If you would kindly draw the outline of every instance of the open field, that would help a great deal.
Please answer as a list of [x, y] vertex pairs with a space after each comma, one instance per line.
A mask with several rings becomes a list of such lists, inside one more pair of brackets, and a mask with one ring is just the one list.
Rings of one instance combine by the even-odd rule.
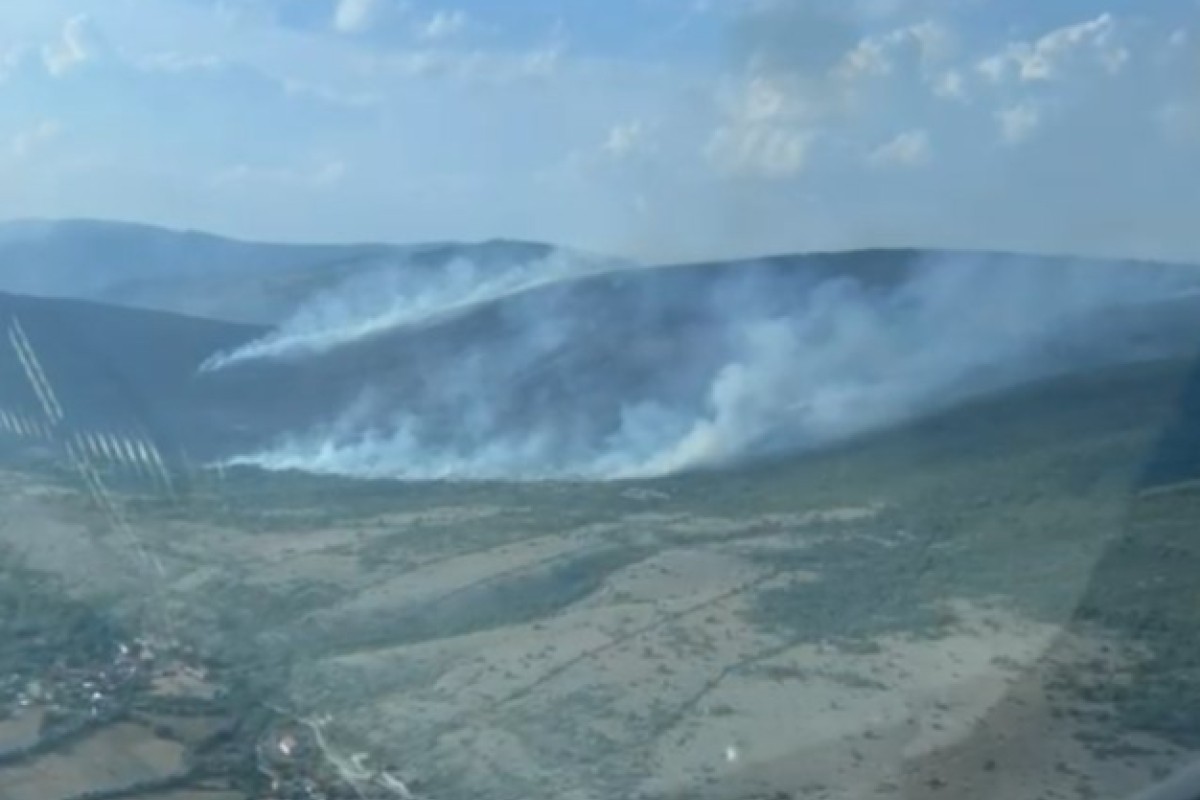
[[[1200, 499], [1192, 462], [1177, 450], [1194, 426], [1188, 363], [1168, 361], [1043, 383], [980, 401], [895, 431], [868, 436], [827, 453], [738, 470], [638, 483], [427, 483], [357, 482], [240, 471], [197, 476], [183, 496], [121, 496], [128, 529], [115, 526], [64, 478], [37, 466], [10, 467], [0, 477], [0, 543], [6, 555], [5, 619], [65, 612], [41, 598], [51, 588], [92, 609], [97, 621], [181, 641], [214, 669], [210, 678], [186, 666], [160, 671], [134, 697], [162, 694], [218, 705], [229, 690], [245, 701], [159, 737], [169, 710], [155, 709], [157, 722], [122, 721], [70, 745], [0, 769], [0, 798], [61, 797], [175, 775], [212, 728], [253, 708], [274, 709], [319, 729], [329, 760], [361, 770], [367, 796], [399, 796], [374, 777], [386, 772], [421, 798], [597, 798], [1124, 797], [1200, 751], [1200, 656], [1196, 655], [1195, 527]], [[228, 800], [271, 795], [252, 780], [210, 788], [192, 784], [120, 796]], [[18, 747], [31, 741], [26, 715], [0, 721], [0, 747]], [[6, 649], [2, 667], [26, 682], [31, 650]], [[253, 756], [255, 737], [237, 740]]]

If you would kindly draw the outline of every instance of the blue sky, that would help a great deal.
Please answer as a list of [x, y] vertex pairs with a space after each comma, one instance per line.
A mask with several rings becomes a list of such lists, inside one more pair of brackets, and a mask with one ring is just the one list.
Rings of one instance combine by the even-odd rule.
[[654, 261], [896, 244], [1200, 259], [1200, 0], [559, 0], [6, 0], [0, 8], [0, 218], [84, 216], [133, 220], [259, 239], [302, 241], [481, 239], [496, 236], [539, 239]]

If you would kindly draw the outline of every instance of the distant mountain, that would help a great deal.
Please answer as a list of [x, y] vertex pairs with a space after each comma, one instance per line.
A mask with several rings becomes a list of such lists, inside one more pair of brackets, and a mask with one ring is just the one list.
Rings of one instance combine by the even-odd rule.
[[0, 291], [39, 296], [89, 300], [239, 322], [274, 323], [281, 321], [312, 296], [362, 272], [384, 269], [423, 270], [440, 268], [457, 259], [465, 259], [485, 270], [545, 259], [558, 250], [550, 245], [517, 241], [496, 240], [472, 244], [437, 243], [410, 245], [373, 244], [321, 245], [249, 243], [191, 231], [176, 231], [142, 225], [89, 220], [35, 221], [0, 222]]

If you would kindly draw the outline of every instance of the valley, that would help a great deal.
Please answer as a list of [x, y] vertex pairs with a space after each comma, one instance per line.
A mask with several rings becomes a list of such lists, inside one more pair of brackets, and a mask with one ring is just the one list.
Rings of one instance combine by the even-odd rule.
[[[77, 299], [0, 294], [0, 645], [0, 800], [460, 798], [603, 800], [797, 800], [801, 798], [1124, 798], [1200, 756], [1200, 662], [1196, 654], [1195, 521], [1200, 510], [1200, 296], [1190, 267], [940, 252], [872, 251], [564, 274], [549, 250], [511, 242], [407, 249], [267, 247], [75, 224], [35, 247], [19, 235], [6, 252], [24, 270], [41, 254], [61, 279], [79, 270], [88, 247], [116, 243], [133, 255], [198, 252], [179, 269], [219, 297], [246, 259], [265, 258], [278, 274], [261, 286], [273, 300], [223, 319], [180, 315], [168, 280], [143, 263], [116, 283], [79, 289]], [[126, 305], [104, 303], [125, 279], [150, 283]], [[411, 270], [430, 270], [411, 295], [398, 289]]]
[[[236, 724], [224, 779], [191, 779], [180, 764], [206, 765], [189, 743], [148, 733], [143, 687], [130, 703], [135, 715], [78, 744], [48, 745], [38, 760], [0, 766], [4, 786], [38, 786], [42, 796], [76, 797], [62, 758], [90, 763], [101, 746], [128, 754], [104, 762], [163, 765], [119, 768], [104, 796], [273, 797], [261, 771], [263, 747], [280, 725], [317, 725], [327, 752], [310, 756], [365, 796], [646, 798], [905, 797], [1124, 797], [1195, 755], [1197, 711], [1179, 700], [1195, 685], [1194, 654], [1180, 644], [1192, 633], [1189, 530], [1200, 499], [1177, 457], [1171, 475], [1150, 472], [1164, 428], [1184, 418], [1190, 363], [1175, 360], [1025, 386], [809, 457], [654, 481], [495, 483], [356, 481], [239, 469], [195, 474], [185, 495], [114, 489], [133, 538], [114, 528], [72, 481], [32, 464], [4, 472], [2, 546], [33, 586], [56, 584], [107, 624], [154, 632], [210, 663], [223, 690], [204, 702], [199, 730]], [[5, 728], [16, 743], [34, 738], [25, 710]], [[192, 795], [162, 794], [149, 780], [173, 781]]]

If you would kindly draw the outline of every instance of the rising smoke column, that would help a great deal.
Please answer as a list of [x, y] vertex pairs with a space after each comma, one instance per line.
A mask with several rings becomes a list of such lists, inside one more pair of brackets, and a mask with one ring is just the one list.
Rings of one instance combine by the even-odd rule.
[[319, 293], [270, 334], [229, 352], [216, 354], [205, 361], [200, 370], [213, 371], [243, 363], [266, 359], [296, 359], [324, 353], [383, 332], [403, 327], [417, 327], [464, 312], [473, 307], [568, 278], [619, 268], [616, 261], [584, 257], [561, 251], [546, 258], [493, 267], [459, 257], [435, 269], [404, 263], [388, 264], [350, 278], [335, 288]]
[[[356, 476], [416, 478], [622, 478], [660, 475], [744, 459], [767, 449], [808, 449], [914, 417], [983, 391], [1067, 370], [1154, 354], [1130, 349], [1121, 330], [1108, 324], [1106, 314], [1193, 293], [1199, 283], [1193, 271], [1080, 261], [950, 255], [928, 257], [894, 283], [868, 281], [855, 274], [819, 275], [803, 271], [724, 270], [713, 280], [693, 271], [686, 282], [670, 271], [648, 270], [622, 276], [622, 293], [614, 294], [592, 281], [522, 293], [493, 302], [491, 308], [512, 322], [501, 339], [472, 341], [456, 357], [424, 365], [430, 385], [426, 404], [396, 397], [367, 380], [359, 401], [322, 425], [284, 437], [269, 449], [235, 459], [235, 463]], [[652, 349], [665, 341], [662, 356]]]

